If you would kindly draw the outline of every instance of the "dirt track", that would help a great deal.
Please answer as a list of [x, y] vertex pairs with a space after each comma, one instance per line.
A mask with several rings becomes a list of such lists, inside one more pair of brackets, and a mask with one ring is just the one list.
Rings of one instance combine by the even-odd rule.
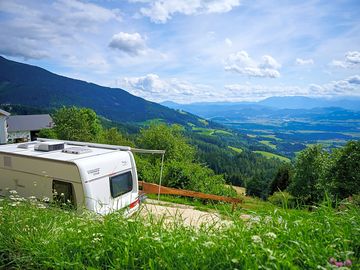
[[151, 214], [158, 218], [164, 218], [166, 223], [176, 222], [177, 221], [182, 220], [186, 226], [192, 226], [198, 228], [202, 226], [217, 226], [215, 227], [227, 226], [231, 224], [231, 222], [224, 220], [219, 214], [215, 213], [205, 212], [197, 210], [192, 206], [178, 204], [152, 200], [147, 199], [145, 204], [143, 204], [140, 213], [146, 216]]

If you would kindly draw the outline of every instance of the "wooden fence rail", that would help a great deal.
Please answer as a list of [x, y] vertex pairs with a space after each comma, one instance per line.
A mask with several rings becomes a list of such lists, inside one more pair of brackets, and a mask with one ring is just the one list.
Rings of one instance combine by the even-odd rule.
[[[243, 203], [243, 200], [239, 198], [235, 198], [210, 194], [203, 193], [194, 191], [179, 189], [172, 188], [161, 186], [160, 187], [160, 194], [169, 195], [173, 195], [189, 197], [219, 201], [222, 201], [232, 203], [232, 209], [234, 210], [239, 203]], [[159, 185], [142, 181], [139, 181], [139, 187], [142, 187], [143, 192], [149, 194], [158, 194], [159, 192]]]

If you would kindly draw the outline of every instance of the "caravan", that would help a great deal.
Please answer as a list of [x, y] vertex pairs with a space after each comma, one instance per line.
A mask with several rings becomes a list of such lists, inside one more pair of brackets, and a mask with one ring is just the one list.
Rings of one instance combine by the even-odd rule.
[[119, 209], [125, 209], [125, 214], [128, 215], [136, 211], [139, 207], [139, 193], [137, 172], [133, 152], [165, 154], [160, 150], [147, 150], [133, 149], [129, 147], [55, 140], [43, 139], [38, 139], [38, 141], [18, 144], [12, 144], [0, 146], [0, 195], [5, 196], [8, 189], [15, 190], [22, 197], [34, 196], [38, 198], [47, 198], [51, 201], [59, 200], [68, 202], [79, 208], [83, 207], [101, 214], [106, 214]]

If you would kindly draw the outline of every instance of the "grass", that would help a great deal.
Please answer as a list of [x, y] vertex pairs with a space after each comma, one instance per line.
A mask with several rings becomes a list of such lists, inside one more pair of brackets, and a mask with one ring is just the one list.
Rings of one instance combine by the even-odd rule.
[[271, 143], [271, 141], [263, 140], [259, 141], [259, 142], [273, 149], [276, 149], [277, 146]]
[[216, 130], [215, 129], [214, 134], [218, 134], [232, 136], [234, 135], [230, 132], [223, 130]]
[[227, 226], [203, 226], [199, 228], [186, 227], [176, 217], [172, 223], [165, 223], [163, 219], [155, 219], [151, 216], [136, 215], [129, 219], [124, 219], [120, 211], [103, 217], [87, 212], [79, 213], [53, 208], [39, 208], [38, 204], [33, 205], [27, 202], [18, 202], [3, 200], [0, 204], [0, 264], [2, 269], [236, 269], [332, 269], [328, 259], [333, 257], [339, 261], [352, 260], [352, 269], [359, 269], [360, 245], [360, 209], [351, 206], [341, 211], [333, 209], [325, 204], [313, 212], [272, 208], [268, 210], [246, 212], [250, 217], [247, 221], [240, 219], [238, 211], [230, 217]]
[[203, 135], [210, 135], [208, 136], [217, 135], [227, 135], [231, 136], [234, 135], [230, 132], [223, 130], [219, 130], [207, 128], [196, 127], [194, 126], [193, 125], [192, 130], [195, 132], [199, 133]]
[[289, 162], [292, 161], [288, 158], [272, 153], [264, 151], [252, 151], [255, 153], [261, 154], [263, 156], [267, 158], [276, 158], [282, 160], [280, 161]]
[[198, 121], [204, 125], [207, 126], [209, 124], [208, 121], [207, 121], [204, 119], [202, 119], [198, 118]]
[[241, 153], [244, 151], [240, 148], [232, 147], [233, 146], [228, 146], [228, 148], [236, 152], [237, 153]]
[[278, 141], [282, 141], [282, 139], [276, 137], [276, 135], [272, 134], [268, 135], [261, 135], [261, 137], [265, 138], [274, 139]]

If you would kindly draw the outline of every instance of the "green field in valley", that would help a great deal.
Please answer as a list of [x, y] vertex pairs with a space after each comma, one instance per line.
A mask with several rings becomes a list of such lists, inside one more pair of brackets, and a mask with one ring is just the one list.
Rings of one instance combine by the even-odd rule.
[[233, 146], [228, 146], [228, 148], [238, 153], [242, 153], [244, 151], [240, 148], [232, 147]]
[[269, 158], [276, 158], [282, 160], [280, 161], [289, 162], [292, 161], [288, 158], [272, 153], [264, 151], [252, 151], [255, 153], [261, 154], [263, 156]]

